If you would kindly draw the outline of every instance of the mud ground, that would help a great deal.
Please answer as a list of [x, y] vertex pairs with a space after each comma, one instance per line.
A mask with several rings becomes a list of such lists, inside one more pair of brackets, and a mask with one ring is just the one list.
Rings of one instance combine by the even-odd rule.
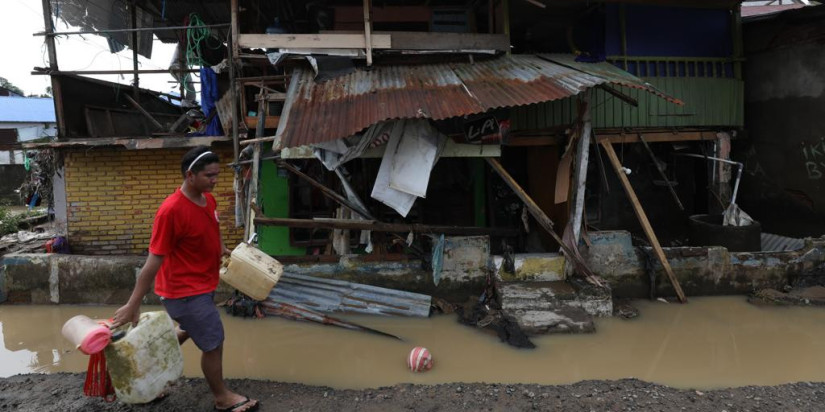
[[[631, 379], [616, 381], [586, 381], [570, 385], [554, 386], [456, 383], [428, 386], [406, 384], [367, 390], [341, 390], [297, 384], [252, 380], [230, 380], [230, 385], [240, 393], [262, 400], [260, 411], [328, 411], [333, 412], [356, 411], [527, 411], [696, 411], [704, 412], [741, 411], [825, 411], [825, 383], [798, 383], [767, 387], [745, 387], [710, 391], [680, 390]], [[84, 374], [55, 374], [51, 375], [20, 375], [0, 380], [0, 410], [17, 411], [210, 411], [212, 406], [205, 382], [201, 379], [183, 379], [176, 384], [165, 399], [147, 405], [131, 406], [116, 402], [106, 403], [98, 398], [86, 398], [82, 393]]]

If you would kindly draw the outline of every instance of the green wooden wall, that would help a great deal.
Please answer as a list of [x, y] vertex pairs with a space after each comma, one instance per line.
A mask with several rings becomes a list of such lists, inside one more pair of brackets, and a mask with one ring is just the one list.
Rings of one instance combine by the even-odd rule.
[[[684, 106], [679, 106], [645, 91], [623, 87], [616, 88], [639, 101], [638, 107], [634, 107], [600, 89], [595, 89], [591, 106], [592, 119], [594, 128], [619, 128], [624, 127], [643, 128], [694, 127], [742, 127], [744, 122], [744, 81], [728, 78], [696, 77], [652, 77], [643, 79], [661, 91], [685, 102]], [[575, 102], [576, 97], [556, 101], [514, 108], [511, 111], [511, 131], [536, 130], [570, 124], [574, 120], [576, 107]]]

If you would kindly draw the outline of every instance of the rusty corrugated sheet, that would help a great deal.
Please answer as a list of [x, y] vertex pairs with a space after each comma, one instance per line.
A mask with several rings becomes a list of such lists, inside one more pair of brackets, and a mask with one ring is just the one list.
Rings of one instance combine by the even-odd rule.
[[678, 100], [665, 95], [640, 79], [607, 63], [577, 63], [572, 56], [558, 55], [513, 55], [472, 63], [384, 66], [377, 66], [369, 71], [360, 69], [353, 73], [319, 83], [313, 81], [314, 73], [308, 68], [296, 68], [287, 98], [288, 102], [279, 131], [284, 147], [293, 147], [329, 141], [355, 134], [378, 122], [394, 119], [427, 118], [438, 120], [484, 112], [496, 108], [520, 106], [556, 100], [572, 96], [599, 84], [610, 83], [642, 89], [680, 105]]

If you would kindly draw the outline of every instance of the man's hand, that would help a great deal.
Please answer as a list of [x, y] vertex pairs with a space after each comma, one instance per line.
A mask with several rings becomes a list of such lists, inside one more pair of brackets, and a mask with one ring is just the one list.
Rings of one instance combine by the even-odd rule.
[[127, 304], [116, 310], [111, 327], [113, 329], [120, 326], [131, 322], [133, 326], [136, 326], [139, 320], [140, 310], [139, 312], [140, 306], [138, 305]]
[[227, 256], [227, 257], [231, 255], [231, 250], [229, 249], [224, 245], [222, 245], [222, 256]]

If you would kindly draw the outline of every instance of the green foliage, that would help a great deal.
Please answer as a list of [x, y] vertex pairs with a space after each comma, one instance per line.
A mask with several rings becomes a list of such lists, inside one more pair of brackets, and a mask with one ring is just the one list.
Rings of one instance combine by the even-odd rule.
[[15, 214], [7, 207], [0, 205], [0, 236], [4, 236], [4, 235], [17, 232], [19, 226], [21, 222], [25, 216], [22, 214]]
[[0, 86], [20, 95], [21, 96], [25, 96], [25, 94], [22, 89], [21, 89], [10, 82], [5, 78], [4, 77], [0, 77]]

